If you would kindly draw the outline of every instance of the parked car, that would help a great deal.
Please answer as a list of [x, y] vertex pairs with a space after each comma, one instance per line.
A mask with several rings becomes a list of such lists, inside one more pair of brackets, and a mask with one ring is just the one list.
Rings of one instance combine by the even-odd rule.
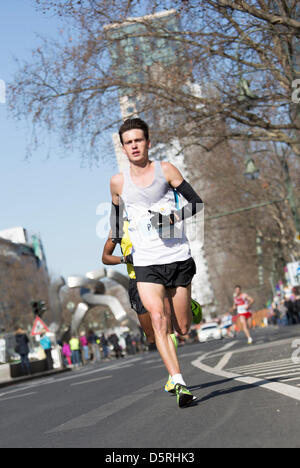
[[211, 340], [221, 340], [223, 337], [222, 332], [217, 323], [211, 322], [212, 323], [207, 323], [201, 326], [201, 327], [198, 331], [198, 336], [199, 342], [205, 342]]

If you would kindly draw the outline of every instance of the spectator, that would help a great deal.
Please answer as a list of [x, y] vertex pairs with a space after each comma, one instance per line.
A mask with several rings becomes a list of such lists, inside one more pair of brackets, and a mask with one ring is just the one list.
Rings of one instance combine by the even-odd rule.
[[80, 343], [78, 338], [77, 338], [74, 334], [69, 342], [69, 343], [72, 355], [72, 363], [74, 366], [75, 367], [79, 367], [81, 362], [80, 357]]
[[98, 338], [96, 334], [95, 334], [93, 330], [89, 330], [87, 338], [89, 344], [90, 344], [92, 351], [93, 355], [93, 359], [92, 361], [93, 363], [98, 362], [102, 359], [101, 358], [99, 346], [97, 342]]
[[41, 335], [39, 336], [41, 337], [40, 342], [41, 347], [44, 349], [46, 355], [47, 365], [47, 370], [52, 370], [53, 368], [53, 361], [51, 352], [52, 348], [52, 346], [50, 338], [47, 336], [45, 331], [42, 331]]
[[225, 315], [221, 318], [221, 322], [220, 326], [226, 330], [227, 337], [234, 337], [234, 333], [232, 333], [233, 323], [232, 316], [230, 312], [229, 311], [224, 314]]
[[190, 338], [192, 343], [198, 343], [199, 339], [198, 341], [198, 336], [197, 331], [194, 326], [192, 326], [189, 333], [189, 338]]
[[279, 325], [280, 321], [280, 311], [279, 309], [280, 299], [278, 295], [273, 298], [272, 306], [271, 304], [272, 309], [272, 313], [271, 322], [273, 325]]
[[70, 365], [71, 367], [72, 363], [71, 359], [72, 353], [70, 347], [70, 345], [66, 342], [64, 342], [62, 348], [62, 352], [64, 359], [65, 365]]
[[139, 333], [137, 333], [134, 338], [136, 345], [136, 352], [138, 353], [142, 351], [142, 345], [141, 334]]
[[126, 348], [126, 352], [129, 354], [135, 354], [135, 352], [133, 344], [133, 339], [130, 333], [127, 333], [125, 337]]
[[103, 353], [103, 355], [104, 359], [109, 358], [109, 343], [104, 333], [103, 333], [100, 338], [100, 345], [102, 349]]
[[31, 373], [31, 369], [30, 362], [28, 358], [29, 351], [29, 347], [28, 345], [29, 341], [28, 336], [27, 336], [25, 331], [20, 327], [18, 327], [15, 331], [15, 336], [16, 344], [15, 351], [20, 355], [21, 359], [21, 365], [22, 373], [30, 375]]
[[294, 314], [297, 318], [299, 324], [300, 321], [300, 287], [296, 287], [295, 289], [295, 293], [294, 310]]
[[119, 357], [124, 357], [123, 353], [122, 355], [122, 350], [119, 344], [119, 340], [116, 334], [114, 333], [110, 335], [109, 338], [110, 343], [112, 344], [115, 352], [116, 358], [117, 359], [121, 358]]
[[286, 308], [287, 323], [288, 325], [292, 325], [295, 323], [294, 318], [294, 304], [291, 296], [285, 296], [284, 305]]
[[285, 306], [285, 302], [284, 300], [280, 300], [279, 304], [277, 306], [280, 316], [279, 323], [279, 325], [288, 325], [287, 307]]
[[84, 364], [86, 364], [89, 360], [89, 345], [88, 340], [86, 336], [86, 334], [83, 330], [83, 332], [81, 332], [80, 341], [80, 343], [82, 351], [82, 359]]

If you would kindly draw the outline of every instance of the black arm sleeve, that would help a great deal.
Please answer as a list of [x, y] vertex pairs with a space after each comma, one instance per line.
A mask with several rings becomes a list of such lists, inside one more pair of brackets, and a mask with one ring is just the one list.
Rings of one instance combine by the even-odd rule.
[[189, 183], [185, 179], [175, 190], [183, 196], [189, 203], [181, 209], [173, 212], [174, 217], [174, 221], [181, 221], [188, 218], [193, 216], [199, 212], [203, 209], [203, 202], [202, 200]]
[[117, 205], [112, 202], [111, 212], [110, 217], [110, 222], [111, 232], [112, 230], [111, 238], [117, 241], [123, 237], [123, 212], [124, 206], [123, 201], [122, 203], [121, 200], [119, 205]]

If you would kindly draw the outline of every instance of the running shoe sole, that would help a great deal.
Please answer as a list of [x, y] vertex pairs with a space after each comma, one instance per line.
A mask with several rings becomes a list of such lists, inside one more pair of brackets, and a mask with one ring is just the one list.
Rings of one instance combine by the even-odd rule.
[[197, 398], [188, 391], [187, 388], [181, 385], [177, 384], [176, 387], [177, 402], [179, 407], [182, 408], [187, 407], [191, 405], [196, 402]]

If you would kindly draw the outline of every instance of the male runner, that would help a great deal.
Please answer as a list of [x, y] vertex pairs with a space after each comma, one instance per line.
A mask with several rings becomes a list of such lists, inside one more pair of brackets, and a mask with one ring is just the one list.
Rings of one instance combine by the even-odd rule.
[[[111, 224], [114, 238], [120, 236], [114, 235], [120, 228], [120, 212], [125, 208], [129, 223], [129, 232], [133, 247], [132, 253], [139, 294], [144, 307], [149, 311], [154, 332], [156, 345], [164, 363], [174, 383], [179, 407], [189, 406], [196, 399], [187, 388], [182, 376], [174, 344], [168, 332], [168, 319], [164, 299], [167, 292], [172, 306], [176, 329], [180, 329], [180, 334], [184, 335], [188, 333], [192, 319], [191, 306], [191, 283], [196, 270], [195, 263], [191, 256], [189, 244], [184, 232], [183, 220], [196, 214], [202, 207], [202, 201], [192, 188], [184, 179], [176, 167], [167, 162], [154, 162], [149, 160], [148, 153], [151, 146], [147, 124], [140, 119], [127, 119], [118, 131], [123, 149], [128, 158], [130, 166], [127, 170], [112, 177], [111, 182], [112, 208]], [[182, 210], [176, 210], [173, 192], [174, 188], [189, 202]]]
[[248, 340], [248, 344], [252, 344], [253, 342], [248, 328], [247, 321], [252, 315], [250, 310], [250, 306], [254, 303], [254, 299], [245, 293], [242, 293], [242, 289], [241, 286], [237, 285], [234, 291], [234, 300], [233, 309], [237, 311], [240, 321], [243, 330]]
[[[107, 265], [126, 264], [129, 277], [129, 288], [128, 293], [131, 306], [133, 310], [137, 313], [140, 324], [146, 336], [148, 342], [151, 344], [155, 344], [155, 337], [150, 316], [148, 312], [143, 305], [140, 299], [137, 287], [136, 277], [132, 261], [131, 249], [132, 247], [128, 233], [128, 222], [125, 221], [124, 226], [124, 235], [122, 239], [113, 239], [109, 237], [104, 245], [102, 257], [102, 262]], [[171, 310], [166, 296], [165, 301], [165, 306], [168, 316], [168, 331], [174, 343], [176, 350], [177, 348], [177, 339], [172, 328], [171, 319]], [[175, 386], [172, 381], [171, 376], [170, 375], [165, 386], [165, 391], [171, 393], [175, 393]], [[118, 242], [120, 243], [123, 256], [112, 255]]]
[[[140, 324], [146, 336], [148, 343], [153, 344], [155, 343], [155, 337], [150, 316], [148, 312], [143, 305], [138, 292], [135, 272], [134, 269], [132, 255], [132, 245], [128, 231], [129, 224], [126, 219], [123, 224], [123, 237], [120, 239], [111, 239], [111, 233], [104, 246], [102, 256], [102, 262], [106, 265], [126, 264], [129, 277], [129, 288], [128, 293], [131, 306], [133, 310], [137, 313]], [[176, 336], [173, 329], [172, 320], [172, 312], [168, 296], [166, 296], [164, 300], [165, 309], [168, 319], [168, 330], [177, 351], [178, 344]], [[193, 299], [191, 301], [191, 306], [193, 317], [193, 322], [197, 324], [202, 320], [202, 309], [199, 303]], [[165, 387], [165, 391], [171, 393], [175, 393], [175, 386], [170, 375]], [[116, 246], [119, 242], [120, 245], [122, 256], [118, 256], [113, 254]]]

